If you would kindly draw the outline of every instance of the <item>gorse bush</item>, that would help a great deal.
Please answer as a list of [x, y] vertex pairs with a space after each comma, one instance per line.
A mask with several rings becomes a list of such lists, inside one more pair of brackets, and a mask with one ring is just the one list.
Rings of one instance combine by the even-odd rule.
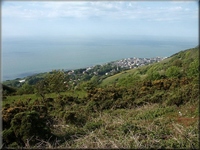
[[26, 111], [26, 108], [22, 107], [8, 107], [10, 108], [6, 108], [2, 110], [2, 115], [3, 129], [9, 129], [11, 125], [10, 124], [11, 120], [13, 119], [16, 114], [21, 112]]
[[84, 115], [84, 113], [82, 113], [75, 111], [69, 111], [65, 112], [64, 116], [66, 124], [74, 124], [78, 126], [84, 126], [84, 125], [87, 121], [87, 116]]
[[25, 146], [28, 141], [30, 145], [34, 145], [39, 141], [35, 140], [38, 138], [39, 139], [47, 140], [51, 135], [50, 129], [46, 124], [46, 120], [43, 116], [42, 118], [39, 113], [34, 111], [23, 111], [25, 112], [20, 112], [15, 114], [13, 118], [11, 119], [10, 123], [10, 127], [7, 126], [7, 130], [6, 128], [3, 132], [3, 140], [5, 143], [6, 144], [10, 144], [14, 142], [18, 142], [16, 143], [20, 146]]
[[[48, 126], [47, 126], [45, 122], [45, 118], [41, 118], [39, 113], [34, 111], [30, 112], [22, 112], [15, 115], [11, 122], [11, 128], [13, 131], [15, 135], [19, 142], [19, 144], [25, 145], [26, 141], [30, 139], [30, 142], [33, 144], [37, 144], [35, 143], [39, 141], [36, 141], [35, 138], [37, 137], [41, 139], [47, 140], [50, 136], [50, 130]], [[34, 138], [31, 140], [32, 137], [36, 137]]]

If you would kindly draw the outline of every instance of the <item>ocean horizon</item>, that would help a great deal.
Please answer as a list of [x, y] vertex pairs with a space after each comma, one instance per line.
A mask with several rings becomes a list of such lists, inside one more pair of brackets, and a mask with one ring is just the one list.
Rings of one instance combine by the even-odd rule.
[[91, 38], [69, 38], [58, 37], [46, 38], [37, 38], [6, 38], [2, 39], [2, 65], [1, 70], [2, 74], [2, 81], [10, 80], [18, 78], [22, 78], [28, 76], [38, 73], [41, 73], [51, 71], [54, 69], [60, 69], [69, 70], [89, 67], [92, 66], [126, 58], [136, 57], [141, 58], [164, 57], [168, 57], [180, 51], [185, 49], [192, 48], [198, 45], [198, 39], [194, 41], [192, 40], [189, 41], [184, 39], [156, 38], [128, 37], [124, 38], [117, 37], [113, 38], [104, 38], [106, 37], [99, 38], [95, 37]]

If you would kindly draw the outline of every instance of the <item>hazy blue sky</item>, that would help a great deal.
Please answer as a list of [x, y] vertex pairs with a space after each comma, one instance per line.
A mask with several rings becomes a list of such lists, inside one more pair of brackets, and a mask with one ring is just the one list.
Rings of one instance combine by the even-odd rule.
[[142, 2], [136, 1], [128, 1], [124, 2], [118, 1], [100, 1], [96, 2], [88, 1], [76, 1], [72, 2], [68, 1], [61, 1], [57, 2], [53, 1], [46, 1], [42, 2], [36, 1], [27, 2], [21, 1], [15, 1], [5, 2], [2, 2], [2, 35], [3, 39], [6, 37], [27, 37], [31, 36], [40, 37], [91, 37], [95, 36], [100, 37], [112, 37], [135, 36], [148, 36], [177, 37], [193, 40], [198, 39], [198, 1], [166, 1], [162, 2], [158, 1], [149, 1], [151, 2], [143, 1]]

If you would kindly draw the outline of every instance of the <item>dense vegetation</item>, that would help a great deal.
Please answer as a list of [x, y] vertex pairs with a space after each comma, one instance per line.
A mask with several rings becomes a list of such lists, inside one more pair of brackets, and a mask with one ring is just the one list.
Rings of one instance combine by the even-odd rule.
[[100, 72], [97, 74], [87, 73], [81, 76], [84, 69], [75, 70], [73, 74], [62, 70], [55, 70], [51, 72], [32, 77], [24, 83], [18, 86], [11, 85], [11, 80], [9, 83], [11, 87], [6, 84], [3, 88], [3, 106], [2, 110], [3, 128], [3, 146], [15, 148], [23, 147], [28, 148], [176, 148], [199, 149], [199, 131], [198, 127], [199, 111], [199, 63], [198, 54], [199, 48], [194, 48], [188, 50], [182, 51], [160, 62], [134, 69], [116, 72], [106, 77], [104, 73], [111, 69], [117, 70], [108, 64], [105, 68], [99, 66], [93, 67]]

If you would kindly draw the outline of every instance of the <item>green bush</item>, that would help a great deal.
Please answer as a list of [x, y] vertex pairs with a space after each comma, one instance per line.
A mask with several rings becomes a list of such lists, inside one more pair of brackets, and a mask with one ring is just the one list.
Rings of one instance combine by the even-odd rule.
[[158, 71], [156, 71], [152, 68], [148, 70], [147, 73], [147, 80], [157, 80], [161, 78], [161, 76]]
[[44, 105], [34, 105], [31, 107], [31, 111], [35, 111], [39, 113], [40, 115], [40, 117], [46, 117], [48, 114], [48, 108]]
[[34, 92], [34, 86], [27, 84], [29, 83], [25, 83], [21, 86], [23, 87], [21, 87], [17, 90], [17, 94], [21, 95], [22, 94], [33, 94]]
[[[22, 112], [15, 115], [11, 122], [11, 128], [12, 128], [17, 139], [19, 139], [19, 144], [25, 145], [26, 141], [31, 139], [30, 144], [34, 145], [37, 141], [36, 142], [36, 137], [38, 137], [41, 139], [47, 140], [50, 136], [51, 135], [49, 127], [46, 125], [46, 121], [45, 118], [40, 118], [40, 114], [38, 112], [32, 111], [33, 112], [25, 111], [27, 112]], [[32, 138], [33, 137], [35, 138]]]
[[4, 108], [2, 112], [2, 119], [3, 125], [3, 129], [9, 129], [11, 125], [10, 123], [13, 118], [17, 113], [22, 112], [26, 110], [26, 108], [20, 107], [10, 107], [8, 108]]
[[149, 102], [154, 103], [162, 103], [163, 101], [163, 97], [165, 93], [163, 92], [165, 91], [155, 91], [155, 93], [150, 97]]
[[166, 73], [167, 77], [172, 78], [182, 77], [181, 76], [180, 68], [176, 66], [172, 66], [170, 67], [166, 70]]
[[9, 148], [13, 148], [20, 149], [20, 146], [16, 143], [18, 142], [14, 142], [8, 145]]
[[197, 59], [195, 60], [192, 62], [191, 62], [187, 71], [187, 75], [190, 76], [198, 76], [199, 74], [199, 62]]
[[12, 143], [16, 141], [16, 138], [14, 132], [12, 128], [7, 129], [3, 130], [3, 134], [2, 132], [3, 138], [3, 143]]
[[67, 111], [64, 115], [65, 123], [68, 124], [73, 124], [79, 126], [81, 126], [85, 125], [85, 124], [87, 120], [87, 118], [84, 113], [82, 113], [75, 111]]
[[173, 66], [182, 67], [182, 61], [179, 59], [175, 59], [172, 63]]

